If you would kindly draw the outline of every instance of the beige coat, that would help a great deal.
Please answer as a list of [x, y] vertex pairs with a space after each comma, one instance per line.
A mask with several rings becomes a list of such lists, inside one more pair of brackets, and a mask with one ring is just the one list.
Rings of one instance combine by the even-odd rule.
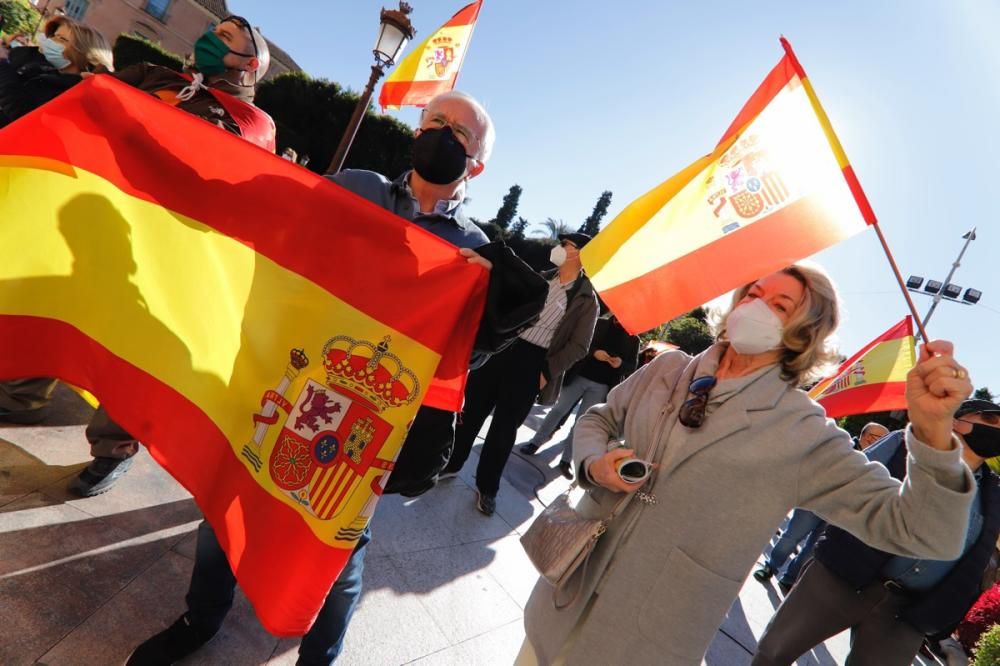
[[[642, 455], [657, 439], [663, 439], [662, 466], [654, 482], [655, 506], [633, 501], [602, 538], [585, 572], [580, 595], [571, 607], [557, 612], [552, 604], [552, 588], [540, 578], [525, 609], [525, 629], [541, 664], [549, 664], [562, 652], [569, 664], [698, 665], [747, 575], [779, 523], [794, 506], [804, 507], [882, 550], [919, 557], [951, 560], [960, 554], [975, 485], [958, 449], [946, 452], [932, 449], [907, 434], [908, 476], [902, 487], [885, 469], [854, 450], [849, 436], [826, 417], [822, 408], [781, 379], [777, 366], [764, 372], [709, 414], [701, 428], [693, 431], [677, 423], [677, 408], [685, 401], [691, 378], [714, 373], [724, 346], [718, 344], [694, 359], [678, 351], [661, 355], [610, 393], [607, 404], [594, 407], [581, 419], [573, 437], [576, 465], [604, 454], [622, 434], [627, 445]], [[578, 508], [587, 516], [606, 516], [621, 495], [591, 486]], [[578, 623], [580, 628], [567, 649], [566, 640]]]

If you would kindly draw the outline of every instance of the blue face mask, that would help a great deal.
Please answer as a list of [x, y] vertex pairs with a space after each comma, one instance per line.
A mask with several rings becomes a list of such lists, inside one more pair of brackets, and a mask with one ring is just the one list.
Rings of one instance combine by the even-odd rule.
[[45, 37], [40, 40], [39, 47], [42, 54], [49, 63], [59, 71], [71, 65], [71, 62], [65, 57], [64, 46], [50, 38]]

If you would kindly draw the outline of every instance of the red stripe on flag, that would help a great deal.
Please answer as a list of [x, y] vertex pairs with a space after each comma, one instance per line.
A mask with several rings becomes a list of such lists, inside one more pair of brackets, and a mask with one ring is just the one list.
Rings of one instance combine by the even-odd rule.
[[482, 0], [478, 0], [462, 8], [445, 24], [441, 27], [454, 27], [467, 25], [474, 22], [477, 18], [482, 4]]
[[847, 182], [848, 186], [856, 201], [864, 220], [870, 225], [877, 224], [877, 219], [851, 165], [848, 164], [842, 171]]
[[[631, 334], [645, 332], [726, 292], [744, 285], [768, 273], [793, 263], [841, 240], [841, 236], [831, 228], [833, 223], [822, 204], [807, 196], [770, 215], [724, 236], [720, 239], [638, 277], [614, 287], [600, 290], [601, 297]], [[779, 246], [774, 239], [781, 239]]]
[[437, 81], [388, 81], [383, 84], [380, 99], [391, 100], [386, 102], [386, 105], [394, 105], [393, 100], [406, 100], [405, 105], [423, 107], [432, 99], [439, 94], [453, 89], [457, 78], [457, 72], [450, 77]]
[[822, 380], [823, 382], [840, 377], [845, 372], [857, 361], [879, 344], [885, 342], [911, 336], [913, 336], [912, 315], [906, 315], [902, 320], [893, 326], [878, 337], [871, 341], [852, 356], [839, 365], [836, 371]]
[[906, 409], [905, 386], [905, 381], [899, 381], [859, 386], [839, 392], [827, 398], [822, 399], [819, 403], [826, 411], [828, 418], [838, 418], [843, 416], [901, 409]]
[[804, 70], [797, 58], [793, 50], [789, 41], [783, 36], [780, 37], [780, 42], [786, 54], [786, 58], [788, 59], [793, 70], [800, 78], [805, 79], [806, 75]]
[[[460, 408], [467, 362], [475, 335], [475, 326], [456, 339], [454, 328], [422, 324], [439, 318], [427, 309], [440, 309], [442, 316], [453, 307], [443, 295], [454, 291], [454, 270], [433, 270], [445, 264], [468, 265], [453, 246], [417, 226], [303, 168], [280, 159], [224, 131], [107, 76], [95, 76], [10, 127], [20, 130], [0, 132], [0, 154], [26, 156], [36, 169], [38, 156], [70, 164], [101, 176], [126, 193], [198, 221], [245, 244], [284, 267], [307, 278], [354, 307], [445, 356], [435, 378], [442, 383], [429, 392], [424, 404], [455, 411]], [[479, 272], [480, 288], [462, 321], [478, 321], [488, 277], [481, 267], [466, 269]], [[374, 247], [375, 242], [390, 249], [385, 259], [357, 249]], [[422, 311], [399, 307], [400, 302], [419, 303]], [[149, 168], [148, 155], [157, 155], [157, 170]], [[115, 151], [113, 143], [131, 145], [131, 151]]]
[[717, 144], [723, 144], [734, 135], [738, 133], [750, 122], [755, 119], [783, 88], [797, 75], [791, 60], [786, 56], [776, 65], [746, 103]]
[[[249, 598], [272, 600], [270, 605], [258, 604], [254, 610], [266, 629], [277, 636], [302, 636], [316, 615], [303, 609], [318, 610], [350, 554], [350, 549], [335, 549], [320, 542], [293, 509], [274, 499], [249, 475], [220, 430], [198, 407], [169, 387], [115, 355], [71, 325], [56, 320], [0, 314], [0, 345], [8, 352], [0, 355], [0, 378], [12, 378], [42, 374], [56, 376], [99, 395], [109, 415], [141, 442], [174, 442], [173, 447], [148, 446], [151, 455], [193, 495], [228, 555], [237, 580]], [[245, 542], [258, 544], [255, 549], [243, 549]], [[176, 443], [198, 443], [186, 449]]]

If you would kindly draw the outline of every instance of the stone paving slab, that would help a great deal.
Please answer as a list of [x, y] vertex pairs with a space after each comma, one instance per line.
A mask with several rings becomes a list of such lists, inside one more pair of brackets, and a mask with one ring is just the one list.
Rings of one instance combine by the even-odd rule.
[[[143, 451], [117, 488], [105, 495], [84, 500], [69, 496], [65, 486], [89, 458], [83, 431], [91, 410], [75, 394], [60, 386], [58, 411], [37, 427], [0, 427], [0, 665], [122, 664], [135, 645], [173, 622], [182, 612], [193, 561], [199, 512], [190, 496]], [[537, 578], [517, 539], [543, 507], [568, 486], [557, 470], [559, 447], [547, 446], [533, 456], [512, 455], [501, 484], [496, 515], [486, 518], [475, 509], [474, 477], [478, 448], [459, 475], [418, 498], [384, 497], [377, 510], [364, 575], [365, 590], [346, 639], [340, 664], [359, 666], [410, 664], [499, 666], [512, 663], [523, 640], [522, 611]], [[238, 590], [234, 607], [218, 636], [184, 664], [294, 665], [299, 640], [274, 638], [262, 628], [246, 598]], [[761, 585], [751, 578], [746, 582], [705, 658], [708, 666], [745, 666], [780, 597], [774, 585]], [[829, 666], [842, 663], [850, 645], [844, 633], [800, 659], [797, 666]], [[517, 443], [529, 440], [545, 412], [537, 407], [519, 432]], [[558, 443], [572, 425], [572, 419], [551, 440]]]

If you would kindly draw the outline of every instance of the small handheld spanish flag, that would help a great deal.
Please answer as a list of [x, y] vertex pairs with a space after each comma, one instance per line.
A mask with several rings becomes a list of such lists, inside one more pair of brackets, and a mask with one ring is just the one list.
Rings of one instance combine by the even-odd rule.
[[461, 66], [467, 51], [483, 0], [478, 0], [461, 9], [447, 22], [420, 44], [387, 78], [380, 92], [379, 103], [383, 110], [387, 108], [398, 109], [404, 105], [423, 107], [436, 95], [454, 89]]
[[912, 317], [908, 316], [867, 345], [841, 365], [833, 376], [821, 381], [809, 392], [809, 396], [824, 407], [829, 417], [836, 418], [843, 416], [893, 410], [906, 408], [905, 388], [906, 376], [915, 363], [915, 346], [913, 332]]
[[643, 332], [725, 293], [863, 231], [877, 220], [805, 73], [786, 40], [781, 40], [785, 55], [757, 89], [711, 153], [698, 160], [626, 207], [581, 253], [582, 264], [596, 290], [630, 333]]

